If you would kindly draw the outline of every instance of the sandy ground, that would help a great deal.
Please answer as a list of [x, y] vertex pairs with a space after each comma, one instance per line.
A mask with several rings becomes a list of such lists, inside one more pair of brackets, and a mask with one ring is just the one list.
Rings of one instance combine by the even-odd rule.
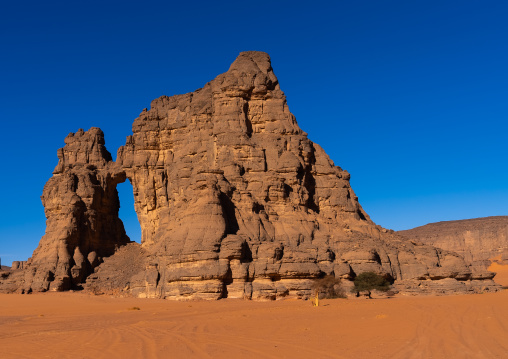
[[224, 300], [212, 302], [177, 302], [151, 299], [115, 298], [74, 293], [51, 293], [27, 295], [0, 295], [0, 358], [266, 358], [508, 358], [508, 289], [499, 293], [438, 297], [401, 297], [385, 299], [351, 299], [321, 300], [321, 307], [312, 307], [309, 301], [256, 302], [237, 300]]
[[495, 262], [493, 263], [492, 263], [488, 269], [489, 270], [497, 273], [494, 279], [496, 282], [504, 286], [508, 286], [508, 265], [501, 265]]

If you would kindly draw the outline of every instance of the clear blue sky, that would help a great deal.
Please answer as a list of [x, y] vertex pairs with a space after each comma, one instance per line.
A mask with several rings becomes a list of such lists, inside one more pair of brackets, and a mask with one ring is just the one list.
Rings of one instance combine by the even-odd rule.
[[[257, 50], [269, 52], [276, 75], [301, 128], [332, 157], [335, 163], [351, 173], [351, 183], [364, 208], [376, 223], [398, 231], [436, 221], [508, 214], [507, 120], [508, 116], [508, 2], [504, 1], [368, 1], [192, 1], [171, 1], [3, 2], [0, 6], [0, 94], [2, 137], [0, 143], [2, 160], [0, 222], [0, 256], [4, 264], [29, 257], [45, 231], [45, 216], [39, 197], [57, 162], [56, 152], [68, 133], [98, 125], [106, 133], [106, 144], [113, 156], [131, 132], [132, 120], [156, 97], [193, 91], [226, 70], [240, 51]], [[121, 216], [133, 240], [139, 236], [139, 226], [132, 210], [132, 196], [126, 183], [120, 186], [122, 206]]]

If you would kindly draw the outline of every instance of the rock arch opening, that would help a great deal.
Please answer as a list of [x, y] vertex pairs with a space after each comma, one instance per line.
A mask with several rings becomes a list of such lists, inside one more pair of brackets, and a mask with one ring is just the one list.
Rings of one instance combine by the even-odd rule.
[[141, 244], [141, 227], [136, 213], [134, 207], [134, 198], [133, 189], [132, 185], [128, 179], [126, 181], [117, 185], [117, 189], [120, 202], [119, 217], [123, 222], [126, 233], [130, 240]]

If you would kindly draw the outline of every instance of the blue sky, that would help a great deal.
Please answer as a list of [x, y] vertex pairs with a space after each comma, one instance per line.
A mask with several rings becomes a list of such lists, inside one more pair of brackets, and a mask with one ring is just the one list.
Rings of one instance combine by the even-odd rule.
[[[106, 146], [114, 156], [131, 131], [132, 120], [156, 97], [193, 91], [226, 70], [241, 50], [264, 50], [271, 55], [272, 65], [301, 128], [332, 157], [335, 163], [351, 173], [351, 183], [362, 205], [376, 223], [395, 230], [411, 228], [431, 222], [508, 214], [507, 122], [508, 116], [508, 3], [503, 1], [288, 1], [225, 2], [195, 1], [190, 3], [166, 1], [4, 2], [0, 5], [0, 96], [2, 135], [0, 146], [2, 161], [0, 221], [0, 256], [4, 264], [31, 256], [45, 230], [45, 216], [39, 197], [57, 162], [56, 152], [68, 133], [98, 125], [106, 134]], [[133, 240], [139, 236], [139, 225], [135, 217], [128, 183], [120, 186], [122, 208], [121, 215]]]

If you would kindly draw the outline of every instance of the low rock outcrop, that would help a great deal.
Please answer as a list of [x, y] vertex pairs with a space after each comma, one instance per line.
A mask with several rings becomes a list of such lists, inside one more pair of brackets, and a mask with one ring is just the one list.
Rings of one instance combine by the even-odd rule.
[[24, 269], [26, 267], [27, 263], [27, 261], [13, 261], [12, 264], [11, 268], [8, 268], [12, 270]]
[[[349, 183], [350, 174], [334, 164], [320, 146], [309, 140], [290, 112], [267, 54], [259, 52], [246, 52], [240, 54], [229, 70], [193, 93], [156, 99], [133, 123], [133, 133], [119, 150], [116, 164], [105, 148], [102, 132], [96, 128], [69, 135], [64, 148], [58, 151], [60, 161], [42, 196], [48, 220], [46, 233], [26, 268], [23, 286], [25, 290], [61, 290], [81, 285], [88, 278], [86, 287], [99, 292], [109, 278], [116, 278], [108, 289], [142, 297], [156, 297], [172, 299], [217, 299], [221, 297], [267, 299], [291, 296], [304, 298], [308, 296], [314, 279], [330, 274], [348, 281], [363, 271], [374, 271], [387, 277], [402, 291], [420, 293], [485, 291], [499, 288], [491, 281], [493, 273], [471, 269], [456, 253], [409, 241], [374, 224], [360, 205]], [[142, 246], [133, 245], [117, 250], [128, 242], [118, 214], [119, 203], [115, 185], [128, 179], [133, 185], [136, 210], [142, 230]], [[123, 267], [114, 275], [114, 267], [135, 263], [128, 271]]]

